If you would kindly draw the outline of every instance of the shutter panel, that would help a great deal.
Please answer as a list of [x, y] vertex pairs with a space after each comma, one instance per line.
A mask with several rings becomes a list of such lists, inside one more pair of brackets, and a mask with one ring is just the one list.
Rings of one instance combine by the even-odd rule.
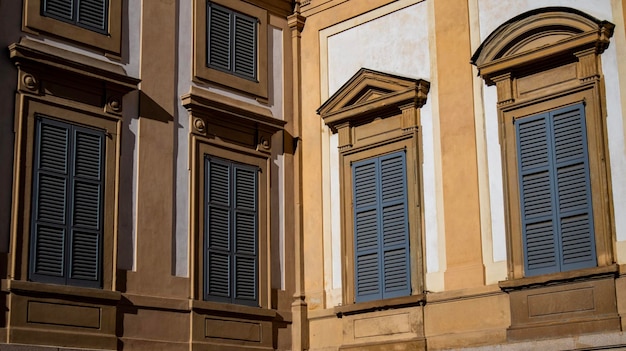
[[108, 31], [107, 27], [108, 17], [108, 0], [78, 0], [78, 11], [76, 20], [78, 24], [88, 29], [103, 33], [107, 33]]
[[592, 267], [596, 265], [596, 259], [588, 162], [586, 132], [583, 105], [580, 104], [516, 121], [520, 179], [520, 196], [522, 208], [522, 226], [524, 245], [526, 276], [530, 276], [568, 270]]
[[411, 291], [409, 261], [410, 253], [409, 248], [406, 185], [406, 174], [405, 153], [404, 151], [388, 155], [380, 158], [380, 178], [382, 238], [383, 266], [383, 298], [389, 298], [409, 295]]
[[248, 167], [241, 165], [234, 165], [234, 197], [235, 201], [234, 216], [234, 237], [235, 243], [234, 264], [235, 294], [234, 299], [236, 302], [254, 305], [257, 300], [257, 208], [257, 169], [253, 167]]
[[206, 254], [205, 290], [208, 299], [230, 302], [231, 296], [230, 235], [230, 163], [207, 157], [205, 162], [207, 178], [205, 188], [207, 202], [206, 207], [206, 234], [205, 238]]
[[253, 79], [256, 77], [256, 32], [257, 20], [253, 18], [234, 13], [234, 73]]
[[530, 276], [555, 272], [559, 271], [559, 258], [554, 215], [554, 202], [553, 198], [554, 188], [552, 177], [551, 147], [549, 136], [548, 113], [516, 121], [518, 154], [518, 167], [520, 175], [520, 196], [522, 216], [522, 230], [524, 246], [526, 276]]
[[353, 172], [354, 206], [355, 274], [355, 300], [359, 302], [378, 299], [382, 299], [382, 276], [380, 260], [380, 253], [378, 211], [379, 204], [378, 189], [378, 158], [357, 162], [352, 165]]
[[577, 104], [551, 113], [553, 122], [555, 154], [555, 167], [558, 190], [557, 194], [559, 224], [560, 228], [560, 244], [562, 252], [561, 263], [563, 271], [597, 266], [596, 256], [588, 162], [586, 132], [583, 105]]
[[61, 20], [66, 21], [72, 21], [74, 17], [74, 0], [44, 0], [42, 3], [43, 7], [42, 12], [44, 16], [50, 17]]
[[33, 200], [30, 265], [29, 271], [31, 280], [53, 283], [64, 283], [65, 261], [65, 242], [67, 222], [67, 211], [66, 201], [68, 192], [69, 164], [68, 154], [70, 147], [70, 132], [67, 126], [37, 117], [36, 122], [35, 161], [33, 179]]
[[208, 53], [207, 57], [208, 61], [207, 66], [229, 71], [231, 70], [231, 26], [232, 12], [220, 6], [210, 3], [208, 5], [208, 14], [207, 37], [208, 43], [207, 47]]
[[73, 285], [80, 285], [94, 287], [101, 287], [101, 260], [102, 222], [103, 191], [104, 137], [103, 132], [97, 132], [74, 126], [74, 165], [72, 197], [72, 214], [70, 262], [70, 279]]

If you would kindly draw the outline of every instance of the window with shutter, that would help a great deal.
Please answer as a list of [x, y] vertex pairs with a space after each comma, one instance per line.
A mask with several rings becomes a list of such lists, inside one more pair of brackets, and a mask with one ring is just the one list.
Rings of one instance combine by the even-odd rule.
[[210, 2], [208, 2], [207, 9], [207, 67], [227, 72], [246, 79], [253, 80], [257, 80], [257, 19]]
[[408, 221], [406, 187], [406, 172], [405, 151], [390, 154], [356, 162], [352, 164], [353, 185], [355, 268], [355, 301], [360, 302], [411, 295], [410, 277]]
[[258, 306], [258, 276], [257, 269], [258, 265], [257, 194], [257, 167], [236, 163], [232, 161], [209, 156], [205, 156], [205, 163], [205, 285], [205, 300]]
[[584, 110], [582, 103], [541, 114], [516, 120], [515, 124], [517, 136], [518, 164], [522, 218], [522, 234], [524, 254], [524, 265], [526, 276], [531, 276], [597, 266], [587, 148], [587, 141]]
[[54, 120], [39, 115], [36, 119], [36, 137], [34, 157], [32, 215], [30, 250], [29, 278], [33, 281], [91, 287], [102, 287], [101, 263], [103, 226], [102, 221], [104, 185], [104, 132]]
[[42, 8], [41, 12], [45, 16], [69, 23], [89, 30], [104, 34], [108, 34], [108, 20], [109, 0], [43, 0], [41, 3]]

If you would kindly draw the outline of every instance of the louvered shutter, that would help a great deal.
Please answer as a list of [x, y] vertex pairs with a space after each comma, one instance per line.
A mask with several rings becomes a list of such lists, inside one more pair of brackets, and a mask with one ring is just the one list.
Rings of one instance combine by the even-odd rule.
[[554, 139], [554, 152], [555, 174], [557, 189], [557, 203], [561, 256], [561, 270], [565, 271], [596, 266], [596, 256], [588, 160], [586, 131], [583, 105], [579, 104], [574, 106], [561, 109], [551, 113]]
[[206, 248], [205, 265], [205, 298], [209, 300], [258, 306], [257, 279], [258, 256], [257, 243], [258, 239], [257, 216], [257, 168], [207, 156], [205, 160], [206, 174], [206, 227], [205, 244]]
[[30, 279], [35, 281], [93, 287], [101, 287], [101, 253], [102, 231], [103, 181], [104, 133], [83, 128], [38, 116], [36, 122], [35, 163], [33, 177], [33, 201], [30, 265]]
[[358, 302], [409, 295], [410, 289], [408, 226], [406, 203], [406, 168], [404, 151], [389, 155], [357, 162], [352, 165], [353, 183], [354, 232], [355, 248], [355, 300]]
[[257, 20], [253, 18], [235, 13], [234, 16], [234, 65], [233, 70], [236, 74], [253, 79], [256, 77], [256, 30]]
[[235, 287], [234, 288], [234, 302], [244, 304], [255, 305], [257, 300], [257, 192], [257, 169], [241, 165], [234, 165], [233, 169], [234, 179], [234, 197], [235, 201], [233, 210], [234, 228], [233, 234], [235, 251], [233, 257]]
[[53, 18], [66, 22], [77, 25], [84, 28], [104, 34], [108, 33], [108, 18], [109, 0], [42, 0], [42, 15]]
[[206, 277], [205, 281], [206, 289], [206, 298], [218, 301], [230, 302], [231, 295], [230, 236], [230, 163], [215, 159], [206, 158], [206, 172], [207, 176], [206, 193], [206, 231], [205, 244], [207, 248], [206, 257]]
[[207, 47], [208, 53], [208, 66], [228, 71], [231, 70], [231, 29], [232, 11], [211, 3], [208, 4], [207, 28], [207, 32], [208, 43]]
[[522, 215], [522, 235], [524, 247], [526, 276], [531, 276], [587, 267], [595, 266], [595, 252], [586, 146], [586, 135], [584, 121], [583, 105], [574, 106], [522, 119], [516, 120], [518, 156], [518, 168], [520, 176], [520, 195]]
[[43, 7], [42, 12], [44, 16], [55, 18], [60, 20], [69, 21], [73, 21], [74, 17], [74, 0], [45, 0], [41, 3]]
[[208, 1], [207, 10], [207, 66], [216, 69], [228, 72], [244, 78], [252, 80], [256, 79], [257, 72], [257, 19], [234, 11], [212, 3]]
[[378, 164], [377, 159], [358, 162], [353, 165], [354, 208], [355, 272], [355, 294], [356, 302], [368, 301], [382, 298], [380, 252], [378, 213], [379, 202], [378, 193]]
[[103, 33], [107, 33], [108, 11], [108, 0], [77, 0], [77, 16], [76, 20], [79, 25], [88, 29]]
[[70, 131], [67, 125], [37, 118], [35, 154], [35, 162], [33, 178], [33, 201], [30, 264], [30, 279], [36, 281], [61, 284], [65, 284], [65, 240], [67, 233], [67, 214], [68, 210], [67, 201], [69, 190], [69, 169]]
[[405, 152], [399, 152], [380, 158], [380, 193], [381, 199], [380, 203], [383, 267], [383, 298], [389, 298], [410, 295], [409, 258], [408, 217], [407, 210]]
[[100, 287], [102, 240], [103, 233], [102, 224], [103, 191], [104, 181], [103, 169], [104, 163], [104, 134], [84, 128], [74, 127], [74, 155], [72, 185], [71, 237], [69, 241], [70, 256], [69, 277], [69, 284], [93, 287]]

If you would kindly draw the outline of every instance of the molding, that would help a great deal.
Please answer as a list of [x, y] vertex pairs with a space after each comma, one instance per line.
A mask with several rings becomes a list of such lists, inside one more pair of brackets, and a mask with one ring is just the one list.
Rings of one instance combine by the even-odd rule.
[[42, 65], [46, 68], [45, 72], [47, 73], [49, 69], [56, 69], [77, 74], [86, 77], [95, 79], [104, 82], [110, 83], [117, 89], [121, 90], [125, 93], [137, 89], [140, 79], [128, 76], [122, 66], [111, 63], [62, 49], [40, 42], [23, 37], [19, 43], [14, 43], [9, 46], [10, 57], [18, 67], [37, 65]]
[[54, 295], [58, 295], [78, 297], [82, 297], [90, 299], [94, 299], [116, 301], [120, 300], [122, 295], [120, 292], [100, 289], [77, 287], [78, 286], [60, 285], [48, 284], [26, 281], [6, 279], [2, 279], [1, 284], [1, 291], [22, 295], [43, 294], [47, 297], [53, 297]]
[[551, 285], [560, 283], [601, 278], [609, 276], [616, 277], [619, 275], [619, 266], [616, 264], [608, 266], [562, 272], [537, 276], [502, 281], [498, 283], [499, 287], [504, 291], [509, 292], [509, 291]]
[[395, 309], [414, 306], [423, 306], [426, 302], [426, 294], [418, 294], [416, 295], [412, 295], [389, 299], [380, 300], [358, 303], [334, 307], [333, 310], [337, 317], [341, 318], [348, 315], [364, 313], [391, 309]]
[[488, 36], [471, 58], [471, 63], [477, 66], [480, 75], [490, 86], [496, 82], [495, 77], [505, 73], [524, 68], [541, 71], [543, 67], [530, 67], [534, 64], [548, 60], [563, 60], [567, 62], [572, 62], [576, 60], [576, 53], [588, 49], [593, 49], [596, 55], [600, 54], [608, 47], [615, 25], [607, 21], [601, 21], [574, 9], [562, 7], [548, 7], [526, 12], [504, 23]]
[[363, 123], [374, 115], [401, 114], [403, 110], [411, 107], [418, 109], [425, 105], [430, 87], [430, 83], [421, 79], [413, 79], [362, 68], [322, 105], [316, 110], [333, 132], [337, 132], [338, 127], [347, 122], [351, 124]]

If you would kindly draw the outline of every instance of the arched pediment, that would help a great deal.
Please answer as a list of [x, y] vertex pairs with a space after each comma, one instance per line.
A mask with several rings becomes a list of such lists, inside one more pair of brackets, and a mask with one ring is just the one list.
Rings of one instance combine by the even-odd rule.
[[614, 28], [612, 23], [600, 20], [574, 9], [562, 7], [549, 7], [530, 11], [520, 15], [506, 22], [493, 31], [481, 45], [472, 57], [471, 62], [478, 67], [479, 73], [488, 83], [492, 83], [490, 78], [504, 72], [509, 72], [514, 68], [521, 68], [539, 62], [548, 58], [553, 59], [557, 57], [574, 61], [576, 52], [592, 48], [599, 54], [607, 47]]
[[336, 125], [350, 121], [354, 122], [368, 118], [375, 114], [379, 115], [395, 111], [399, 113], [401, 106], [410, 105], [414, 108], [420, 108], [425, 102], [430, 85], [426, 80], [408, 78], [363, 68], [362, 68], [351, 78], [317, 110], [326, 123], [331, 129], [336, 130]]

